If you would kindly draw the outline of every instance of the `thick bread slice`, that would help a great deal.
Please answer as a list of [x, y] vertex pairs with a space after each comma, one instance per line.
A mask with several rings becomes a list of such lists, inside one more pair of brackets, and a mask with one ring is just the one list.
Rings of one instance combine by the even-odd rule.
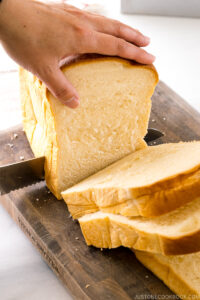
[[143, 139], [146, 134], [151, 106], [151, 97], [158, 80], [157, 72], [152, 65], [141, 65], [121, 58], [86, 55], [70, 61], [63, 69], [64, 74], [77, 90], [80, 96], [80, 106], [74, 110], [65, 106], [51, 95], [44, 84], [29, 72], [20, 68], [21, 98], [24, 128], [35, 156], [45, 155], [46, 159], [45, 171], [46, 181], [48, 186], [57, 198], [61, 198], [61, 192], [71, 186], [103, 168], [136, 150], [146, 146]]
[[145, 217], [157, 216], [171, 211], [200, 196], [200, 142], [191, 142], [187, 143], [183, 143], [165, 144], [146, 148], [135, 152], [108, 167], [62, 193], [62, 195], [68, 206], [71, 215], [75, 218], [100, 210], [106, 212], [128, 216], [147, 216]]
[[98, 212], [81, 217], [79, 220], [82, 232], [88, 245], [92, 245], [101, 248], [113, 248], [123, 246], [146, 251], [165, 254], [166, 255], [176, 255], [190, 253], [200, 251], [200, 198], [198, 198], [177, 209], [167, 214], [157, 217], [152, 218], [136, 217], [130, 218], [118, 215], [101, 212]]
[[196, 253], [178, 256], [164, 256], [160, 254], [157, 254], [134, 250], [135, 254], [139, 261], [145, 266], [149, 269], [158, 277], [175, 293], [183, 300], [200, 299], [200, 252]]

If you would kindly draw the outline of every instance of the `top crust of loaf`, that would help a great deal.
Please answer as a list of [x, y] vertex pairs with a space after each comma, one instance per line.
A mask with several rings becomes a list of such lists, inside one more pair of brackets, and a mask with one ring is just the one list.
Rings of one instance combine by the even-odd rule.
[[117, 56], [109, 56], [92, 53], [87, 53], [89, 54], [73, 55], [68, 57], [68, 58], [63, 61], [62, 66], [62, 70], [65, 71], [65, 69], [76, 64], [93, 63], [91, 62], [99, 60], [104, 61], [118, 61], [124, 63], [124, 65], [132, 67], [133, 66], [137, 66], [141, 68], [141, 67], [153, 70], [155, 73], [157, 83], [159, 79], [158, 76], [158, 74], [154, 65], [150, 64], [146, 65], [135, 62], [137, 61], [122, 58]]

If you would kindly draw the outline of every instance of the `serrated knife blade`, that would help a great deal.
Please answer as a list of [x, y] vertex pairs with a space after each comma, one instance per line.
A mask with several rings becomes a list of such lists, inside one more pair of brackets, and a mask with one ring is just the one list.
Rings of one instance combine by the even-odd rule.
[[163, 136], [165, 135], [160, 131], [154, 128], [149, 128], [147, 133], [144, 139], [146, 142], [147, 143], [154, 141], [158, 139]]
[[45, 157], [38, 157], [40, 158], [35, 158], [20, 162], [0, 167], [0, 187], [1, 195], [3, 195], [10, 192], [11, 191], [22, 188], [26, 186], [31, 185], [44, 179], [44, 167]]

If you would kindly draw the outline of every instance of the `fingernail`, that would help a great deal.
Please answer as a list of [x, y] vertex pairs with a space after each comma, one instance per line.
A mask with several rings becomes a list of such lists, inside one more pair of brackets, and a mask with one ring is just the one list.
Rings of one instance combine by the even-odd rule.
[[75, 108], [79, 106], [80, 102], [78, 98], [74, 96], [71, 98], [70, 98], [64, 102], [65, 104], [66, 105], [71, 108]]
[[151, 39], [149, 37], [145, 36], [144, 35], [144, 39], [146, 43], [150, 43]]
[[156, 57], [153, 55], [149, 53], [148, 52], [149, 56], [150, 57], [151, 57], [153, 63], [155, 61]]

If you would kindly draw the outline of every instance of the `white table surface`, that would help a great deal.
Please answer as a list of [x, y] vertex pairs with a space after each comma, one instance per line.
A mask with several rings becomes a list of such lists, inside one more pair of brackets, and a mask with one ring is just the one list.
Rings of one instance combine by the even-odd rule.
[[[173, 18], [126, 15], [120, 14], [119, 7], [119, 0], [112, 0], [107, 3], [107, 15], [120, 20], [138, 29], [151, 37], [151, 45], [147, 49], [157, 56], [156, 66], [160, 75], [160, 79], [164, 81], [193, 106], [200, 111], [200, 19], [195, 19]], [[0, 236], [1, 240], [0, 247], [0, 299], [3, 300], [52, 300], [57, 299], [62, 300], [71, 299], [69, 292], [56, 277], [29, 241], [21, 231], [15, 224], [5, 210], [0, 205]], [[0, 91], [1, 95], [0, 100], [0, 130], [13, 126], [21, 122], [19, 99], [18, 84], [17, 65], [9, 58], [0, 47]], [[5, 85], [10, 85], [10, 93], [7, 92], [9, 87]], [[16, 91], [13, 98], [13, 90]]]

